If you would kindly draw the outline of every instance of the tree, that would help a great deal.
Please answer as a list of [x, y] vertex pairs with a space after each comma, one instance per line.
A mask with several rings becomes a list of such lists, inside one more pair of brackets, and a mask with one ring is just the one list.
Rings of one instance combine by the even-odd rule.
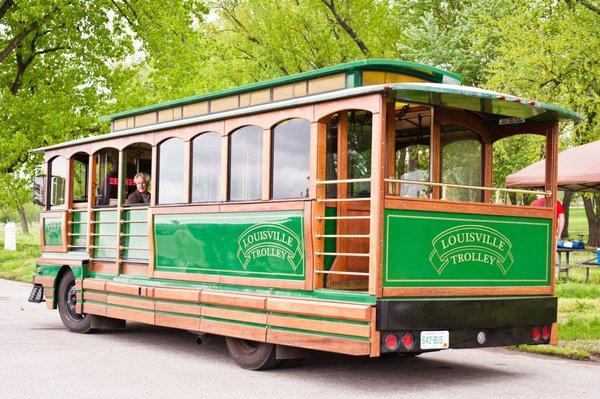
[[[183, 24], [191, 29], [187, 19], [178, 24], [173, 22], [178, 13], [192, 13], [200, 2], [192, 0], [181, 2], [175, 0], [158, 3], [140, 0], [65, 0], [16, 2], [12, 0], [0, 0], [0, 101], [2, 108], [0, 119], [0, 174], [12, 174], [12, 183], [21, 182], [23, 168], [29, 163], [37, 164], [40, 160], [28, 151], [33, 148], [108, 131], [108, 124], [99, 122], [98, 117], [115, 106], [113, 88], [121, 83], [116, 79], [123, 77], [114, 65], [125, 65], [129, 57], [135, 54], [135, 45], [140, 44], [139, 52], [152, 45], [158, 48], [157, 37], [170, 38], [174, 36], [171, 32]], [[24, 215], [22, 203], [18, 201], [19, 214]], [[144, 25], [153, 28], [148, 32], [144, 31]]]
[[[562, 135], [563, 145], [578, 145], [600, 139], [600, 27], [600, 13], [587, 1], [568, 1], [538, 0], [534, 2], [526, 1], [515, 2], [518, 11], [497, 22], [496, 26], [502, 37], [497, 56], [489, 65], [490, 78], [485, 84], [492, 88], [511, 92], [527, 97], [553, 103], [576, 111], [585, 116], [584, 122], [574, 126], [569, 124], [563, 125]], [[596, 194], [583, 195], [589, 229], [589, 245], [600, 246], [600, 195]]]

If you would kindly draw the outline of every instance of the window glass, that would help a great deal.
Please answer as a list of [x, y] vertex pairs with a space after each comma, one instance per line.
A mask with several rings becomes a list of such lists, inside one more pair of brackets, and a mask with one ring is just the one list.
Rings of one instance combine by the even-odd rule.
[[[348, 115], [348, 179], [367, 178], [371, 176], [371, 143], [372, 117], [371, 113], [363, 111], [350, 111]], [[348, 184], [348, 197], [368, 197], [370, 194], [370, 182], [354, 183]]]
[[96, 197], [95, 204], [98, 206], [117, 206], [118, 182], [119, 175], [118, 170], [118, 158], [119, 152], [115, 149], [103, 149], [98, 152], [95, 158], [96, 166]]
[[158, 200], [158, 204], [182, 203], [184, 191], [184, 141], [178, 138], [172, 138], [163, 142], [159, 147], [159, 163]]
[[[482, 145], [477, 134], [459, 126], [449, 124], [441, 127], [442, 137], [442, 182], [447, 183], [469, 186], [482, 186]], [[444, 199], [460, 201], [482, 201], [482, 190], [463, 188], [448, 188]]]
[[[431, 113], [430, 109], [419, 106], [411, 106], [407, 104], [396, 110], [394, 144], [394, 170], [390, 175], [399, 180], [430, 181], [430, 127]], [[430, 186], [422, 184], [404, 183], [391, 183], [390, 188], [391, 194], [414, 198], [428, 198], [431, 190]]]
[[293, 119], [284, 122], [276, 126], [273, 130], [273, 140], [272, 144], [273, 148], [272, 173], [272, 196], [274, 199], [297, 198], [308, 198], [309, 161], [310, 139], [310, 122], [303, 119]]
[[66, 179], [68, 171], [68, 163], [66, 159], [62, 157], [55, 157], [50, 164], [50, 206], [65, 206]]
[[[134, 180], [137, 173], [144, 173], [151, 178], [151, 167], [152, 149], [151, 145], [139, 143], [131, 145], [124, 149], [125, 165], [125, 183], [123, 200], [127, 206], [127, 200], [137, 189]], [[150, 181], [148, 179], [146, 188], [149, 192], [149, 185]], [[130, 199], [130, 204], [132, 203]]]
[[192, 141], [192, 160], [193, 164], [192, 171], [192, 202], [213, 202], [219, 199], [221, 159], [221, 135], [212, 131], [198, 136]]
[[86, 154], [76, 154], [73, 158], [73, 180], [72, 184], [73, 194], [73, 202], [78, 203], [83, 203], [88, 201], [87, 193], [87, 188], [88, 166], [89, 156]]
[[231, 134], [230, 151], [230, 175], [229, 190], [230, 200], [234, 201], [239, 200], [254, 200], [261, 199], [262, 185], [262, 141], [263, 132], [262, 128], [255, 126], [246, 126]]

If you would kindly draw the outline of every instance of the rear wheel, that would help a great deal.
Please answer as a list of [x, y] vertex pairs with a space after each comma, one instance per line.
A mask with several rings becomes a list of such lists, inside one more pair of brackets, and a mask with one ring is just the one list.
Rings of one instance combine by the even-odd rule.
[[280, 365], [281, 360], [276, 359], [276, 345], [242, 339], [226, 337], [226, 341], [229, 352], [237, 364], [244, 369], [253, 370], [265, 370], [274, 368]]
[[77, 290], [75, 284], [75, 279], [73, 273], [69, 269], [62, 277], [59, 283], [58, 290], [58, 298], [57, 305], [63, 324], [71, 331], [79, 333], [87, 333], [92, 331], [92, 316], [87, 314], [81, 314], [76, 312], [77, 298]]

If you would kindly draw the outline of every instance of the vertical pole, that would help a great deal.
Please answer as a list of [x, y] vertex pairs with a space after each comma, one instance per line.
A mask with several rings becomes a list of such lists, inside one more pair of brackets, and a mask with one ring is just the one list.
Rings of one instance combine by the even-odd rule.
[[272, 137], [270, 129], [264, 129], [263, 132], [262, 162], [262, 194], [261, 196], [262, 200], [266, 201], [270, 199], [271, 183], [270, 184], [271, 175], [270, 170], [271, 172], [270, 164], [271, 166], [271, 141]]
[[124, 193], [125, 181], [125, 167], [124, 151], [119, 149], [118, 162], [118, 170], [117, 174], [118, 178], [117, 202], [116, 219], [116, 242], [115, 257], [116, 273], [117, 275], [122, 273], [121, 258], [121, 234], [122, 214], [122, 206]]
[[95, 176], [96, 164], [95, 159], [97, 158], [93, 155], [89, 155], [88, 172], [88, 183], [87, 187], [88, 201], [88, 209], [87, 242], [86, 250], [88, 257], [93, 258], [93, 251], [91, 247], [94, 242], [93, 235], [94, 231], [94, 223], [92, 223], [94, 215], [92, 210], [95, 203]]
[[[431, 127], [430, 156], [430, 168], [431, 172], [430, 181], [439, 183], [441, 180], [441, 132], [439, 112], [438, 108], [432, 108]], [[433, 199], [440, 199], [440, 186], [433, 186], [432, 191], [433, 195]]]
[[223, 135], [221, 142], [221, 163], [220, 186], [220, 194], [219, 198], [221, 202], [226, 202], [228, 199], [228, 177], [229, 169], [228, 171], [229, 155], [229, 145], [230, 135]]
[[[483, 147], [483, 187], [493, 187], [493, 142], [484, 142]], [[491, 203], [492, 192], [489, 190], [483, 190], [483, 203]]]
[[155, 206], [157, 203], [158, 189], [157, 191], [158, 171], [158, 149], [157, 145], [153, 145], [152, 148], [151, 163], [152, 161], [151, 167], [151, 171], [152, 177], [151, 175], [150, 189], [151, 193], [150, 206]]
[[[315, 180], [326, 180], [326, 155], [327, 133], [327, 124], [322, 122], [313, 122], [311, 125], [311, 137], [317, 137], [316, 144]], [[313, 227], [313, 237], [314, 247], [313, 258], [314, 271], [324, 270], [324, 256], [318, 256], [314, 255], [315, 252], [324, 252], [325, 238], [314, 239], [317, 233], [323, 234], [325, 230], [325, 225], [326, 221], [322, 220], [317, 220], [317, 216], [325, 216], [325, 212], [326, 208], [324, 203], [319, 203], [315, 200], [312, 209]], [[313, 289], [323, 288], [324, 284], [323, 274], [317, 273], [313, 273]], [[316, 199], [322, 198], [326, 198], [326, 185], [315, 185], [316, 195]]]
[[388, 122], [386, 118], [394, 116], [387, 114], [392, 107], [389, 107], [383, 94], [378, 97], [379, 105], [379, 113], [373, 113], [372, 134], [371, 175], [370, 225], [369, 252], [369, 286], [368, 291], [370, 295], [381, 297], [383, 292], [382, 287], [382, 258], [383, 236], [383, 218], [385, 194], [384, 193], [385, 161], [383, 157], [386, 152], [386, 142]]
[[184, 143], [184, 152], [183, 156], [184, 162], [183, 169], [184, 167], [183, 176], [183, 203], [191, 203], [191, 141], [187, 139]]
[[552, 291], [554, 294], [555, 284], [555, 279], [556, 245], [557, 218], [556, 215], [557, 189], [557, 183], [558, 133], [558, 122], [553, 122], [547, 130], [546, 139], [546, 176], [544, 190], [551, 192], [551, 196], [546, 198], [546, 205], [552, 208], [551, 249], [551, 259], [550, 263], [551, 271], [551, 285]]
[[[337, 180], [348, 179], [348, 112], [340, 112], [339, 115], [337, 131], [338, 138], [337, 142], [338, 164], [338, 171]], [[348, 198], [348, 184], [344, 183], [337, 184], [337, 198]], [[336, 252], [347, 253], [347, 239], [338, 237], [336, 240]], [[335, 262], [335, 266], [338, 271], [346, 271], [347, 257], [341, 256], [337, 256]], [[337, 216], [347, 216], [348, 204], [344, 202], [337, 202]], [[348, 222], [345, 220], [337, 220], [337, 234], [347, 234], [347, 228]], [[343, 280], [344, 276], [329, 275], [328, 280]]]

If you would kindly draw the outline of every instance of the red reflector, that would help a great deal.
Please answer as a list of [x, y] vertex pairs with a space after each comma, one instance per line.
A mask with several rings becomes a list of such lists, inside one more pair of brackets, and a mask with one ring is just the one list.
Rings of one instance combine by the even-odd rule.
[[407, 349], [411, 349], [414, 345], [414, 338], [412, 334], [410, 333], [405, 333], [402, 337], [402, 342], [403, 346]]
[[537, 327], [533, 327], [532, 332], [532, 338], [535, 342], [536, 341], [540, 340], [541, 337], [540, 328], [536, 326]]
[[391, 333], [389, 333], [385, 335], [384, 339], [384, 343], [385, 347], [389, 350], [394, 350], [398, 347], [399, 343], [398, 338], [395, 334]]
[[550, 328], [547, 326], [543, 326], [541, 331], [541, 335], [543, 340], [548, 340], [550, 337]]

